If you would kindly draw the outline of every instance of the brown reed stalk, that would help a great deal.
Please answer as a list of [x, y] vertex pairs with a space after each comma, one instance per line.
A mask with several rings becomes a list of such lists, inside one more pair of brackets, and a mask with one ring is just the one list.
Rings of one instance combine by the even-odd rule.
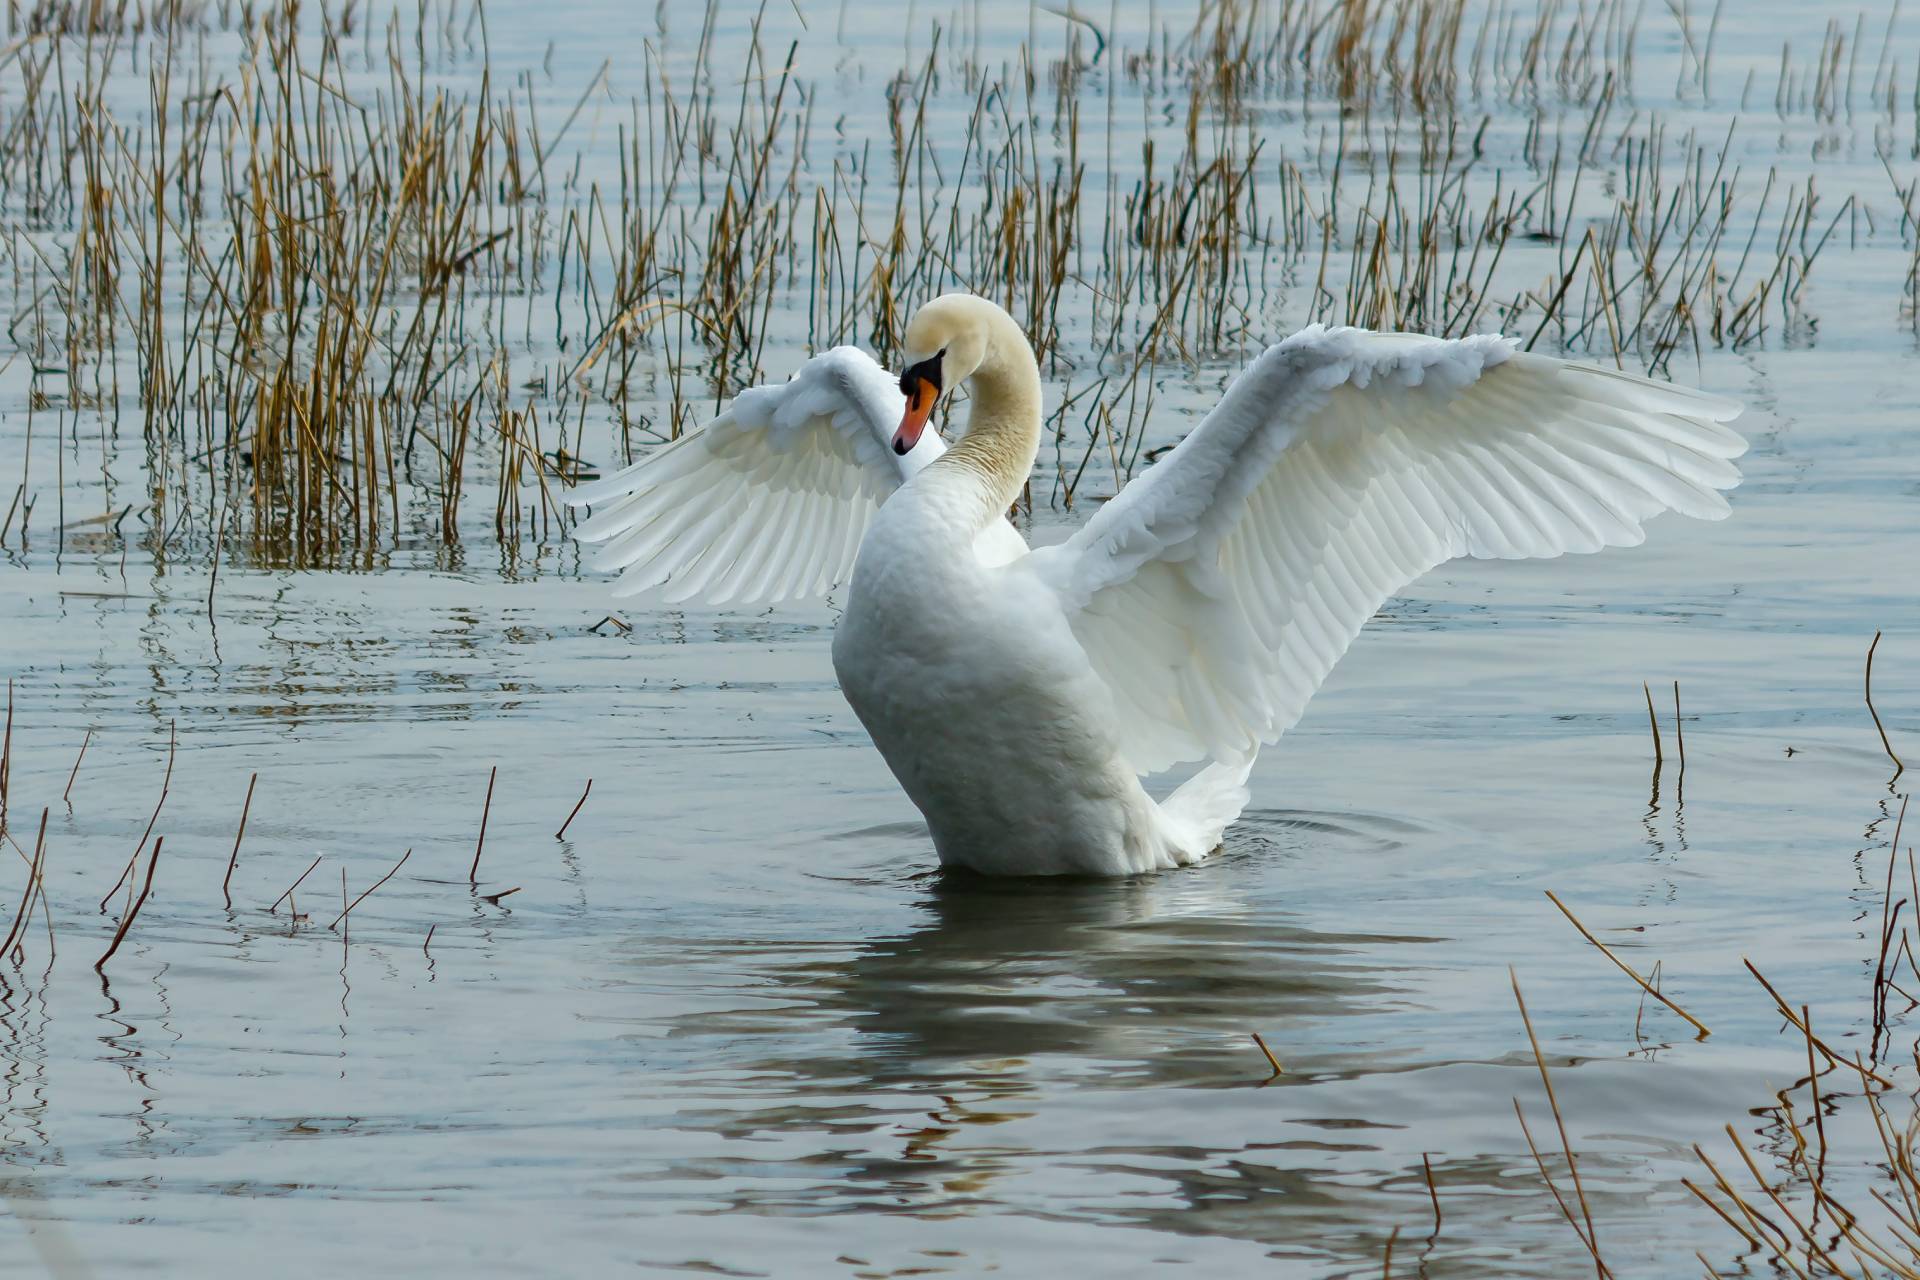
[[160, 795], [141, 838], [125, 866], [113, 885], [103, 897], [99, 905], [100, 911], [104, 913], [110, 900], [132, 874], [139, 856], [152, 832], [169, 793], [177, 740], [175, 721], [169, 720], [169, 749]]
[[1582, 936], [1639, 986], [1642, 991], [1667, 1007], [1695, 1028], [1702, 1040], [1711, 1033], [1706, 1026], [1667, 997], [1621, 959], [1589, 930], [1552, 890], [1543, 890], [1546, 896], [1574, 926]]
[[1655, 762], [1656, 768], [1661, 766], [1664, 758], [1660, 733], [1651, 698], [1650, 687], [1648, 683], [1643, 681], [1643, 692], [1645, 696], [1649, 717], [1650, 729], [1655, 750]]
[[289, 887], [269, 908], [270, 913], [275, 913], [280, 902], [289, 900], [294, 892], [315, 867], [317, 867], [322, 859], [323, 855], [317, 855], [313, 862]]
[[63, 792], [63, 802], [70, 804], [70, 793], [79, 768], [83, 760], [91, 738], [91, 728], [88, 728], [83, 737], [83, 742], [75, 761]]
[[1595, 1264], [1597, 1277], [1604, 1280], [1611, 1275], [1599, 1249], [1590, 1207], [1584, 1192], [1584, 1186], [1549, 1073], [1520, 990], [1516, 972], [1510, 967], [1510, 981], [1556, 1126], [1583, 1221], [1576, 1221], [1569, 1207], [1548, 1175], [1543, 1161], [1531, 1137], [1517, 1098], [1514, 1105], [1522, 1130], [1539, 1170], [1567, 1220], [1588, 1250]]
[[565, 832], [586, 802], [587, 798], [590, 793], [593, 780], [589, 777], [582, 795], [556, 834], [555, 839], [564, 839]]
[[1250, 1034], [1272, 1068], [1272, 1076], [1277, 1077], [1284, 1074], [1284, 1068], [1262, 1037], [1258, 1032], [1254, 1032]]
[[1810, 1010], [1804, 1003], [1801, 1007], [1802, 1024], [1806, 1031], [1806, 1040], [1808, 1071], [1808, 1082], [1812, 1097], [1811, 1109], [1815, 1119], [1816, 1131], [1819, 1141], [1819, 1154], [1814, 1176], [1816, 1186], [1824, 1177], [1828, 1148], [1824, 1125], [1824, 1119], [1819, 1090], [1819, 1072], [1816, 1067]]
[[13, 681], [10, 676], [7, 683], [7, 708], [4, 733], [0, 738], [0, 832], [6, 829], [9, 807], [8, 802], [12, 756], [11, 751], [14, 703], [13, 690]]
[[1673, 683], [1673, 690], [1676, 738], [1679, 761], [1680, 775], [1683, 780], [1686, 765], [1680, 696], [1680, 687], [1677, 678]]
[[492, 796], [497, 775], [497, 766], [490, 767], [489, 780], [483, 804], [483, 811], [473, 860], [470, 870], [470, 884], [477, 884], [477, 872], [483, 850]]
[[[343, 905], [343, 912], [327, 927], [331, 930], [336, 927], [367, 897], [379, 888], [401, 868], [411, 855], [410, 847], [392, 868], [353, 901], [350, 906]], [[344, 902], [344, 878], [343, 880], [343, 904]]]
[[257, 780], [257, 771], [250, 778], [229, 863], [222, 885], [225, 907], [230, 910], [232, 906], [230, 891], [230, 882], [235, 869], [250, 810], [250, 804]]
[[44, 808], [29, 869], [29, 876], [12, 926], [0, 950], [0, 958], [11, 953], [22, 930], [40, 886], [40, 876], [44, 853], [48, 811]]
[[1890, 1089], [1894, 1087], [1893, 1082], [1867, 1067], [1841, 1055], [1825, 1042], [1812, 1034], [1810, 1026], [1803, 1024], [1792, 1008], [1749, 959], [1742, 957], [1742, 963], [1774, 1000], [1777, 1007], [1789, 1023], [1802, 1032], [1830, 1063], [1852, 1068], [1860, 1074], [1863, 1081]]
[[164, 837], [158, 837], [155, 841], [143, 885], [139, 894], [120, 921], [110, 945], [93, 967], [98, 972], [104, 972], [105, 965], [117, 951], [136, 917], [148, 898], [152, 889], [154, 874], [164, 841]]
[[1877, 630], [1869, 648], [1865, 664], [1864, 691], [1865, 700], [1886, 754], [1896, 767], [1893, 778], [1897, 779], [1904, 771], [1904, 764], [1894, 751], [1882, 722], [1873, 703], [1871, 688], [1871, 680], [1874, 655], [1882, 634]]

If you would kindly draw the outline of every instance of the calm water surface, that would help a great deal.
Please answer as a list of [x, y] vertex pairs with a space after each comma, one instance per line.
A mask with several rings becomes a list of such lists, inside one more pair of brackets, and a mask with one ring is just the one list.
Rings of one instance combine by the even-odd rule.
[[[1509, 983], [1517, 972], [1550, 1064], [1608, 1262], [1622, 1276], [1697, 1274], [1696, 1247], [1730, 1275], [1766, 1271], [1680, 1185], [1730, 1123], [1766, 1161], [1787, 1141], [1764, 1108], [1805, 1073], [1805, 1051], [1740, 964], [1749, 957], [1839, 1046], [1865, 1051], [1891, 817], [1902, 794], [1860, 700], [1862, 657], [1882, 628], [1875, 697], [1895, 741], [1920, 763], [1916, 345], [1898, 310], [1909, 253], [1865, 127], [1831, 185], [1868, 194], [1884, 222], [1808, 286], [1818, 330], [1674, 371], [1749, 402], [1753, 450], [1728, 523], [1657, 522], [1645, 548], [1555, 563], [1449, 565], [1388, 606], [1252, 780], [1254, 807], [1205, 866], [1118, 883], [990, 883], [939, 874], [925, 832], [835, 689], [827, 651], [837, 603], [746, 613], [624, 611], [631, 633], [603, 626], [608, 592], [563, 545], [507, 562], [477, 541], [463, 563], [404, 545], [376, 572], [285, 572], [227, 563], [209, 623], [205, 570], [168, 565], [96, 532], [6, 549], [0, 568], [0, 659], [14, 682], [13, 834], [24, 843], [46, 805], [55, 954], [38, 926], [3, 975], [0, 1264], [8, 1273], [599, 1274], [617, 1270], [810, 1277], [957, 1274], [1377, 1275], [1394, 1231], [1394, 1274], [1576, 1276], [1586, 1263], [1525, 1148], [1512, 1100], [1550, 1146], [1552, 1123]], [[104, 981], [91, 968], [112, 927], [97, 907], [154, 812], [173, 729], [178, 735], [154, 891]], [[490, 10], [495, 60], [539, 63], [549, 35], [562, 53], [551, 96], [570, 102], [564, 71], [604, 55], [528, 7]], [[1706, 1041], [1640, 996], [1545, 900], [1547, 888], [1714, 1030]], [[1641, 681], [1685, 701], [1686, 769], [1653, 778]], [[1212, 398], [1228, 362], [1167, 374], [1165, 440]], [[1834, 1115], [1835, 1166], [1865, 1171], [1872, 1135]], [[1724, 57], [1762, 62], [1779, 29], [1728, 30]], [[258, 773], [228, 910], [220, 892], [249, 775]], [[0, 467], [21, 465], [19, 382], [11, 380]], [[332, 933], [344, 891], [358, 895], [410, 848], [406, 866]], [[1042, 512], [1030, 534], [1055, 538], [1080, 515]], [[478, 886], [466, 882], [495, 765]], [[25, 872], [9, 855], [1, 880], [9, 915]], [[265, 909], [319, 855], [292, 907]], [[591, 777], [593, 791], [562, 841], [553, 835]], [[1286, 1068], [1270, 1081], [1257, 1030]], [[1435, 1232], [1423, 1160], [1444, 1212]]]

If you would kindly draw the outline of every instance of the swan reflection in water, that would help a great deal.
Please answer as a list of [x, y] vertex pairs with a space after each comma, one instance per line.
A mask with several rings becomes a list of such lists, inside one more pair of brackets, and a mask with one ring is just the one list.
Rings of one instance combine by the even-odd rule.
[[[852, 945], [797, 939], [702, 945], [682, 937], [660, 945], [697, 971], [703, 1010], [678, 1014], [652, 1046], [686, 1074], [669, 1086], [683, 1100], [674, 1127], [724, 1137], [736, 1206], [757, 1211], [946, 1211], [958, 1201], [1141, 1221], [1201, 1208], [1169, 1229], [1267, 1238], [1275, 1222], [1219, 1223], [1216, 1200], [1285, 1196], [1288, 1221], [1334, 1214], [1312, 1160], [1249, 1154], [1261, 1146], [1369, 1151], [1364, 1133], [1344, 1133], [1329, 1147], [1323, 1126], [1289, 1131], [1278, 1095], [1251, 1095], [1271, 1072], [1249, 1034], [1260, 1030], [1288, 1062], [1278, 1087], [1353, 1076], [1406, 1061], [1404, 1040], [1361, 1026], [1365, 1016], [1402, 1017], [1410, 997], [1403, 976], [1438, 939], [1315, 929], [1281, 906], [1293, 857], [1364, 859], [1394, 847], [1404, 832], [1379, 819], [1267, 811], [1253, 814], [1218, 860], [1194, 871], [1129, 880], [1027, 882], [943, 873], [910, 882], [913, 927]], [[1137, 1188], [1114, 1201], [1112, 1184], [1039, 1192], [1016, 1173], [1058, 1163], [1063, 1151], [1095, 1181], [1116, 1176]], [[860, 928], [862, 902], [884, 896], [898, 904], [901, 878], [854, 880], [825, 930]], [[1351, 1188], [1338, 1197], [1370, 1239], [1373, 1230]], [[804, 1189], [791, 1181], [797, 1163], [824, 1175]], [[888, 829], [848, 837], [896, 844], [905, 834]], [[743, 1161], [739, 1139], [771, 1145]]]
[[[678, 937], [652, 940], [646, 950], [712, 971], [719, 989], [700, 981], [714, 996], [746, 995], [749, 1001], [676, 1016], [671, 1035], [733, 1038], [706, 1048], [725, 1054], [734, 1068], [752, 1065], [845, 1086], [862, 1077], [872, 1086], [951, 1079], [977, 1064], [1050, 1057], [1047, 1074], [1060, 1081], [1088, 1073], [1108, 1082], [1232, 1084], [1245, 1078], [1239, 1059], [1253, 1029], [1283, 1040], [1290, 1022], [1375, 1010], [1394, 1001], [1406, 961], [1384, 962], [1378, 950], [1434, 939], [1314, 929], [1274, 900], [1283, 893], [1293, 855], [1359, 864], [1398, 845], [1406, 830], [1390, 819], [1256, 810], [1213, 861], [1189, 872], [1116, 880], [1010, 880], [951, 873], [845, 879], [813, 937], [742, 941]], [[875, 915], [862, 907], [883, 896], [894, 912], [903, 886], [911, 895], [912, 927], [848, 943]], [[844, 840], [893, 846], [904, 838], [905, 825], [850, 833]], [[862, 857], [854, 865], [888, 865]]]

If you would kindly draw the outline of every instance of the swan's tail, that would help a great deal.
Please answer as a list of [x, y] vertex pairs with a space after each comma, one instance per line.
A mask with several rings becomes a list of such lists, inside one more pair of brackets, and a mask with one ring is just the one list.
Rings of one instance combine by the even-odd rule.
[[1212, 763], [1181, 785], [1160, 804], [1160, 811], [1175, 849], [1177, 862], [1186, 863], [1201, 860], [1219, 846], [1223, 832], [1240, 814], [1250, 798], [1245, 784], [1253, 762], [1251, 758], [1238, 764]]

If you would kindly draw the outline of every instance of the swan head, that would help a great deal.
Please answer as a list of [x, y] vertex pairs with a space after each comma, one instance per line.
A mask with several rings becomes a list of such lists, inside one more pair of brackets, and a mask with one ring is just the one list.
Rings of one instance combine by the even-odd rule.
[[894, 453], [905, 456], [917, 444], [940, 397], [975, 373], [988, 360], [991, 328], [995, 313], [1005, 316], [993, 303], [969, 294], [958, 293], [939, 296], [920, 307], [909, 321], [904, 338], [900, 388], [908, 403], [892, 442]]

